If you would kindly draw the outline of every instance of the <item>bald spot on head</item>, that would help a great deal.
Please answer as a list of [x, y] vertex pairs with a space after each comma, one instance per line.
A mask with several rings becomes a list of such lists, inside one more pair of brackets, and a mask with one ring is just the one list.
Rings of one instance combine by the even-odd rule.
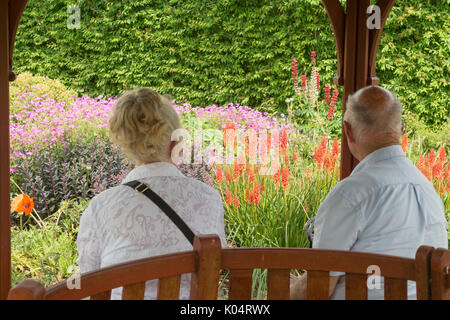
[[387, 141], [393, 141], [397, 139], [401, 136], [401, 119], [402, 109], [401, 104], [397, 99], [394, 94], [384, 88], [377, 86], [369, 86], [359, 90], [349, 97], [347, 103], [347, 110], [344, 116], [344, 120], [350, 123], [355, 130], [358, 136], [363, 140], [369, 140], [375, 143], [381, 144]]
[[381, 87], [375, 86], [371, 86], [369, 87], [365, 87], [358, 91], [355, 95], [356, 100], [360, 105], [371, 109], [376, 112], [381, 112], [385, 111], [390, 108], [391, 108], [395, 101], [395, 99], [392, 94], [392, 93], [385, 89]]

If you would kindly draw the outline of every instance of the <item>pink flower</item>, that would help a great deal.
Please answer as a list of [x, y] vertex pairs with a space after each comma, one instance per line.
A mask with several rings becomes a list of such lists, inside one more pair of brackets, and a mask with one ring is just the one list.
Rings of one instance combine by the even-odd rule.
[[297, 61], [294, 56], [292, 63], [292, 76], [294, 84], [295, 91], [298, 95], [300, 92], [300, 90], [298, 84], [298, 68]]
[[324, 101], [325, 105], [329, 105], [330, 104], [331, 92], [330, 85], [327, 83], [325, 86], [325, 90]]
[[337, 97], [339, 93], [338, 89], [334, 85], [333, 92], [330, 105], [328, 112], [327, 120], [331, 121], [334, 116], [334, 112], [336, 107], [337, 100]]

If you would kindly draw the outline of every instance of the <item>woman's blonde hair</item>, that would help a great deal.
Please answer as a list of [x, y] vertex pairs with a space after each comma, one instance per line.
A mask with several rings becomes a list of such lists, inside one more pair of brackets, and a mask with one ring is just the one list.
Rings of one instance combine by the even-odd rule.
[[173, 131], [181, 127], [179, 118], [171, 103], [167, 98], [148, 88], [140, 88], [125, 92], [119, 99], [115, 107], [113, 115], [109, 121], [110, 136], [113, 142], [119, 145], [127, 156], [136, 162], [146, 163], [156, 161], [166, 161], [168, 156], [167, 151], [171, 141], [171, 136]]

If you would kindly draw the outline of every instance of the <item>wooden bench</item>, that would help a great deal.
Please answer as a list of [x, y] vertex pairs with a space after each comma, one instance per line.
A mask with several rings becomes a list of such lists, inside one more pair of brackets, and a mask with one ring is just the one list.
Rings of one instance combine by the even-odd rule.
[[69, 289], [65, 281], [45, 289], [40, 283], [32, 280], [23, 281], [10, 290], [8, 299], [82, 299], [88, 297], [92, 299], [110, 299], [111, 290], [123, 286], [122, 299], [144, 299], [145, 281], [159, 279], [157, 299], [178, 299], [179, 295], [181, 274], [192, 273], [190, 299], [203, 300], [215, 300], [218, 296], [220, 270], [229, 270], [229, 299], [252, 299], [252, 275], [254, 269], [267, 269], [267, 299], [289, 299], [290, 270], [295, 269], [308, 270], [307, 287], [307, 299], [327, 299], [329, 287], [329, 271], [346, 272], [346, 299], [367, 299], [367, 267], [373, 265], [379, 266], [381, 274], [385, 279], [385, 299], [407, 299], [407, 280], [416, 281], [417, 299], [450, 299], [448, 267], [450, 263], [450, 251], [423, 246], [418, 249], [415, 259], [410, 259], [378, 254], [318, 249], [272, 248], [245, 248], [221, 249], [219, 238], [215, 235], [196, 236], [193, 251], [170, 254], [123, 263], [81, 275], [79, 289]]

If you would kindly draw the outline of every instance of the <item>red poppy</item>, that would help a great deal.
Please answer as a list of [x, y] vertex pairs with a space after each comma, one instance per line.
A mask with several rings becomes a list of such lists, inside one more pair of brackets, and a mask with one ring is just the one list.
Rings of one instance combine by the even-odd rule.
[[20, 212], [24, 212], [27, 217], [31, 212], [33, 210], [34, 206], [33, 198], [31, 198], [26, 194], [20, 194], [13, 199], [11, 206], [11, 210], [13, 211]]

